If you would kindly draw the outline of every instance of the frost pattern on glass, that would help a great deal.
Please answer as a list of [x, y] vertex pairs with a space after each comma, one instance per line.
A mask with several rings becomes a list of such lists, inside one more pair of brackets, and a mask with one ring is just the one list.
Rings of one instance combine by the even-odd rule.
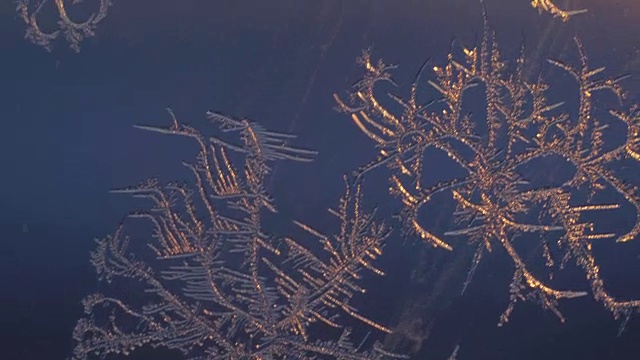
[[546, 13], [550, 14], [554, 17], [557, 17], [565, 21], [569, 20], [571, 16], [588, 12], [586, 9], [575, 10], [571, 10], [563, 9], [558, 6], [550, 0], [530, 0], [532, 7], [536, 9], [541, 13]]
[[[591, 67], [579, 39], [575, 40], [580, 62], [576, 65], [554, 60], [548, 62], [569, 80], [568, 86], [576, 86], [575, 108], [569, 109], [568, 103], [549, 101], [550, 93], [559, 91], [541, 78], [529, 82], [524, 73], [525, 49], [510, 68], [503, 59], [492, 32], [487, 28], [485, 15], [485, 30], [480, 46], [450, 51], [445, 65], [423, 65], [411, 86], [409, 95], [405, 98], [392, 94], [385, 95], [385, 86], [397, 86], [390, 75], [396, 66], [373, 60], [368, 50], [357, 60], [364, 69], [364, 76], [355, 84], [348, 101], [334, 94], [339, 111], [346, 113], [363, 133], [375, 142], [378, 156], [355, 173], [359, 177], [383, 166], [390, 170], [390, 193], [402, 200], [403, 208], [400, 215], [405, 236], [416, 236], [435, 247], [453, 251], [453, 239], [463, 237], [476, 251], [465, 287], [483, 258], [497, 249], [509, 256], [513, 265], [509, 304], [499, 320], [500, 325], [507, 323], [516, 303], [525, 300], [536, 301], [564, 321], [557, 300], [587, 295], [584, 291], [563, 290], [550, 285], [553, 272], [572, 260], [583, 271], [594, 298], [612, 312], [615, 318], [627, 317], [640, 306], [640, 301], [617, 299], [607, 291], [591, 244], [621, 243], [636, 239], [640, 233], [640, 195], [638, 187], [622, 177], [620, 162], [637, 169], [640, 158], [640, 113], [637, 106], [626, 107], [622, 105], [625, 95], [619, 83], [622, 78], [603, 77], [604, 67]], [[523, 176], [522, 170], [532, 163], [549, 156], [563, 159], [576, 170], [565, 183], [534, 185]], [[449, 194], [458, 208], [452, 215], [459, 227], [439, 232], [424, 225], [424, 209], [440, 194]], [[425, 151], [434, 149], [447, 155], [466, 175], [429, 185], [429, 175], [440, 171], [436, 168], [424, 166]], [[635, 209], [633, 225], [628, 229], [616, 229], [619, 233], [600, 232], [594, 213], [611, 211], [625, 205]], [[546, 275], [535, 274], [517, 245], [533, 237], [539, 243]], [[435, 93], [435, 100], [425, 103], [417, 97], [418, 91]], [[612, 125], [624, 134], [616, 144]], [[430, 70], [435, 74], [422, 88], [426, 73]], [[596, 102], [602, 107], [608, 107], [607, 111], [596, 111]]]
[[[109, 8], [112, 4], [111, 0], [99, 0], [98, 9], [94, 12], [84, 21], [77, 21], [69, 16], [67, 8], [69, 4], [76, 5], [82, 1], [82, 0], [18, 0], [16, 10], [27, 26], [25, 38], [37, 45], [44, 47], [46, 50], [51, 51], [54, 42], [59, 36], [61, 32], [72, 49], [78, 53], [80, 50], [80, 43], [85, 39], [94, 35], [95, 29], [98, 23], [106, 17]], [[41, 25], [38, 20], [41, 13], [51, 1], [54, 3], [58, 16], [57, 27], [53, 30], [49, 32], [42, 30]]]
[[[209, 112], [208, 117], [217, 128], [219, 135], [207, 139], [196, 129], [180, 124], [170, 110], [174, 122], [167, 128], [137, 126], [142, 129], [192, 138], [200, 146], [196, 164], [184, 163], [195, 178], [195, 186], [173, 183], [164, 186], [153, 180], [115, 191], [150, 201], [152, 208], [132, 212], [113, 235], [97, 241], [97, 248], [92, 254], [92, 263], [100, 276], [117, 295], [93, 294], [84, 300], [86, 316], [78, 322], [74, 332], [76, 344], [73, 359], [102, 358], [110, 354], [128, 354], [140, 347], [161, 347], [180, 350], [189, 359], [383, 359], [397, 356], [383, 350], [381, 346], [363, 340], [354, 346], [349, 337], [351, 331], [342, 321], [346, 316], [382, 332], [390, 332], [386, 327], [359, 313], [353, 304], [365, 290], [359, 283], [363, 269], [383, 275], [374, 264], [389, 233], [388, 227], [374, 219], [374, 213], [362, 210], [360, 183], [349, 182], [336, 210], [331, 210], [340, 224], [338, 232], [330, 237], [301, 222], [295, 223], [321, 244], [322, 251], [312, 251], [314, 241], [298, 241], [292, 238], [279, 239], [264, 232], [261, 222], [265, 210], [276, 212], [273, 201], [265, 189], [265, 179], [270, 171], [269, 164], [275, 160], [309, 161], [315, 152], [286, 145], [294, 136], [267, 131], [255, 123]], [[140, 235], [126, 235], [135, 228], [134, 219], [144, 219], [153, 229], [152, 240], [139, 244]]]

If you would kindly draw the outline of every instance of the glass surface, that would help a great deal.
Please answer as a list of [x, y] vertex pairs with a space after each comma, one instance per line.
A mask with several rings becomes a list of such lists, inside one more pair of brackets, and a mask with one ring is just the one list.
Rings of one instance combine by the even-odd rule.
[[416, 359], [635, 359], [640, 351], [638, 311], [640, 295], [640, 111], [633, 105], [640, 102], [640, 5], [634, 0], [337, 1], [224, 1], [23, 0], [0, 5], [1, 99], [3, 126], [0, 136], [0, 228], [5, 249], [0, 264], [3, 358], [10, 359], [89, 358], [171, 359], [260, 358], [392, 358], [396, 355]]

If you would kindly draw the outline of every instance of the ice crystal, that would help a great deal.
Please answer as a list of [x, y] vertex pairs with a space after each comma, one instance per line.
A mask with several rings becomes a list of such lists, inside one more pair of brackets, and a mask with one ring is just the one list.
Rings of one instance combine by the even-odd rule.
[[[347, 113], [360, 130], [376, 144], [378, 156], [356, 172], [359, 177], [383, 166], [390, 169], [390, 193], [402, 200], [401, 218], [405, 235], [418, 237], [438, 248], [453, 250], [453, 238], [465, 237], [476, 250], [465, 287], [483, 258], [497, 248], [510, 257], [513, 267], [509, 304], [498, 324], [506, 323], [516, 303], [523, 300], [535, 300], [563, 320], [557, 300], [587, 295], [584, 291], [561, 290], [549, 284], [550, 279], [535, 274], [519, 247], [519, 243], [538, 239], [548, 275], [571, 260], [583, 271], [593, 296], [618, 318], [627, 316], [640, 307], [640, 301], [617, 299], [608, 292], [592, 247], [594, 243], [620, 243], [636, 239], [640, 233], [640, 194], [637, 186], [624, 179], [619, 165], [621, 161], [631, 162], [637, 170], [640, 159], [640, 114], [637, 106], [623, 107], [624, 93], [619, 78], [603, 77], [604, 67], [591, 67], [580, 40], [575, 40], [579, 61], [578, 66], [557, 60], [548, 60], [552, 67], [567, 75], [577, 86], [576, 108], [569, 110], [569, 102], [550, 102], [551, 84], [539, 78], [532, 82], [524, 75], [525, 53], [524, 48], [512, 67], [507, 66], [496, 43], [494, 33], [487, 28], [485, 15], [485, 31], [480, 45], [472, 48], [462, 48], [458, 56], [453, 49], [444, 65], [423, 65], [412, 84], [407, 98], [389, 94], [399, 111], [380, 96], [384, 83], [396, 85], [391, 76], [394, 66], [372, 60], [370, 51], [365, 51], [359, 59], [365, 74], [355, 85], [348, 102], [334, 94], [340, 112]], [[563, 159], [574, 172], [564, 183], [533, 184], [524, 175], [524, 169], [548, 156]], [[438, 233], [424, 224], [425, 209], [441, 194], [449, 194], [458, 208], [452, 215], [459, 227]], [[616, 233], [598, 231], [597, 218], [588, 213], [612, 211], [624, 205], [635, 209], [633, 225]], [[425, 152], [434, 150], [444, 152], [465, 175], [430, 185], [429, 176], [440, 170], [425, 165]], [[422, 102], [419, 97], [428, 70], [432, 70], [434, 75], [427, 83], [436, 96], [434, 101]], [[618, 144], [608, 125], [625, 132]], [[611, 107], [606, 111], [597, 111], [596, 101]], [[482, 110], [471, 113], [474, 105], [481, 104]]]
[[541, 13], [549, 13], [554, 17], [558, 17], [565, 21], [569, 20], [571, 16], [588, 12], [586, 9], [574, 10], [570, 10], [562, 9], [550, 0], [531, 0], [531, 6], [536, 9]]
[[[28, 40], [51, 51], [54, 42], [62, 32], [66, 40], [74, 51], [80, 52], [80, 43], [85, 39], [94, 35], [94, 31], [98, 23], [106, 17], [109, 8], [112, 4], [111, 0], [99, 0], [99, 8], [83, 21], [78, 22], [70, 17], [67, 8], [70, 2], [69, 0], [18, 0], [17, 11], [27, 26], [25, 37]], [[55, 3], [58, 19], [56, 28], [49, 32], [42, 29], [38, 19], [41, 13], [51, 1]], [[76, 5], [83, 0], [73, 0], [71, 4]]]
[[[359, 183], [347, 181], [346, 191], [336, 210], [331, 210], [340, 224], [339, 231], [330, 237], [299, 221], [295, 224], [318, 240], [325, 253], [311, 251], [314, 247], [288, 237], [281, 240], [263, 232], [262, 219], [265, 210], [275, 212], [275, 205], [264, 189], [270, 163], [276, 160], [308, 161], [316, 153], [286, 145], [294, 136], [267, 131], [254, 122], [233, 119], [216, 113], [207, 114], [217, 127], [219, 135], [207, 139], [196, 129], [180, 124], [172, 112], [173, 124], [167, 128], [138, 126], [143, 129], [193, 138], [200, 147], [196, 164], [184, 163], [195, 178], [195, 185], [173, 184], [161, 185], [155, 180], [115, 191], [151, 201], [151, 209], [132, 212], [114, 234], [100, 241], [91, 257], [100, 279], [120, 288], [114, 295], [94, 294], [84, 300], [86, 316], [78, 322], [74, 332], [75, 346], [73, 359], [101, 358], [110, 354], [127, 354], [141, 347], [161, 347], [180, 350], [189, 359], [380, 359], [394, 357], [377, 343], [354, 345], [349, 338], [350, 330], [342, 321], [346, 316], [365, 324], [367, 328], [390, 332], [386, 327], [359, 313], [353, 304], [365, 290], [360, 283], [362, 269], [383, 275], [374, 263], [390, 230], [361, 207], [361, 188]], [[148, 242], [138, 243], [139, 236], [128, 236], [127, 231], [137, 228], [130, 222], [137, 218], [147, 221], [155, 231]]]

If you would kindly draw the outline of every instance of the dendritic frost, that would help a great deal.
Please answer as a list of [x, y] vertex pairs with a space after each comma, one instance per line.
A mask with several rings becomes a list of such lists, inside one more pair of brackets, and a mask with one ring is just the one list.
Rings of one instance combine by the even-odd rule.
[[[99, 4], [98, 9], [89, 16], [86, 20], [79, 22], [71, 18], [68, 12], [69, 1], [62, 0], [18, 0], [16, 10], [27, 26], [25, 38], [37, 45], [41, 46], [49, 51], [52, 49], [53, 43], [59, 36], [61, 31], [72, 49], [79, 53], [80, 49], [80, 43], [86, 38], [94, 36], [94, 31], [98, 23], [106, 17], [109, 8], [112, 4], [111, 0], [98, 0]], [[42, 29], [38, 19], [41, 13], [51, 1], [55, 2], [55, 7], [58, 19], [56, 27], [49, 32]], [[76, 5], [83, 0], [73, 0], [71, 4]]]
[[564, 21], [569, 20], [571, 16], [588, 12], [586, 9], [575, 10], [571, 10], [563, 9], [558, 6], [550, 0], [530, 0], [532, 7], [536, 9], [541, 13], [546, 13], [550, 14], [554, 17], [558, 17]]
[[[640, 307], [640, 301], [617, 299], [607, 291], [592, 247], [594, 243], [623, 243], [637, 238], [640, 233], [640, 194], [637, 186], [622, 177], [620, 162], [624, 161], [638, 169], [640, 158], [640, 113], [637, 106], [622, 107], [625, 95], [619, 83], [622, 78], [603, 77], [604, 67], [591, 67], [580, 40], [575, 40], [579, 58], [577, 66], [556, 60], [548, 60], [552, 67], [567, 75], [577, 85], [576, 108], [568, 110], [570, 102], [549, 102], [553, 86], [541, 79], [529, 81], [524, 74], [525, 49], [510, 68], [503, 59], [492, 32], [486, 29], [481, 44], [473, 48], [462, 48], [459, 55], [451, 51], [444, 66], [424, 64], [412, 85], [407, 99], [389, 93], [399, 111], [393, 110], [380, 95], [382, 84], [395, 84], [391, 76], [394, 66], [372, 60], [370, 52], [366, 50], [358, 62], [364, 67], [364, 77], [356, 83], [348, 102], [335, 95], [340, 111], [348, 114], [359, 129], [376, 144], [378, 156], [355, 173], [360, 177], [381, 166], [390, 169], [390, 193], [402, 200], [403, 208], [400, 215], [405, 235], [419, 237], [433, 246], [448, 250], [453, 250], [453, 238], [464, 237], [476, 251], [466, 285], [482, 259], [497, 248], [508, 255], [513, 265], [509, 304], [498, 324], [507, 323], [516, 302], [533, 299], [563, 319], [557, 305], [558, 299], [584, 296], [587, 292], [562, 290], [549, 285], [550, 277], [535, 275], [518, 247], [520, 242], [538, 239], [548, 276], [571, 260], [582, 270], [591, 288], [592, 295], [617, 317], [626, 317]], [[548, 157], [563, 159], [574, 172], [564, 183], [534, 184], [524, 177], [522, 170], [539, 160]], [[442, 194], [449, 194], [458, 208], [452, 215], [459, 227], [444, 232], [424, 225], [424, 209]], [[426, 150], [438, 150], [447, 155], [465, 175], [429, 185], [429, 176], [440, 170], [424, 165]], [[631, 228], [601, 232], [593, 213], [612, 211], [624, 205], [636, 210]], [[420, 102], [418, 95], [428, 70], [433, 71], [434, 77], [427, 81], [437, 98], [429, 102]], [[609, 125], [623, 135], [617, 143]], [[596, 104], [611, 107], [606, 111], [598, 111]], [[480, 103], [482, 110], [471, 113]]]
[[[193, 138], [200, 147], [196, 164], [184, 163], [195, 177], [195, 186], [174, 183], [163, 186], [154, 180], [116, 191], [151, 201], [151, 209], [132, 212], [114, 234], [100, 241], [91, 257], [100, 279], [118, 285], [121, 290], [112, 296], [100, 293], [89, 296], [84, 301], [86, 316], [78, 322], [74, 332], [75, 342], [74, 359], [101, 358], [109, 354], [127, 354], [141, 347], [161, 347], [180, 350], [187, 359], [379, 359], [394, 357], [377, 343], [368, 346], [364, 340], [355, 346], [349, 338], [350, 330], [341, 320], [348, 316], [374, 330], [389, 332], [386, 327], [359, 313], [353, 304], [365, 289], [358, 283], [363, 270], [383, 275], [373, 262], [381, 253], [389, 229], [361, 207], [361, 188], [359, 183], [347, 182], [346, 191], [336, 210], [331, 210], [340, 224], [339, 231], [331, 237], [301, 222], [295, 223], [319, 241], [325, 253], [310, 250], [314, 247], [288, 237], [280, 241], [262, 230], [262, 217], [264, 210], [275, 212], [275, 205], [265, 190], [265, 179], [270, 171], [269, 164], [276, 160], [309, 161], [315, 152], [286, 145], [294, 136], [267, 131], [254, 122], [233, 119], [216, 113], [207, 114], [221, 134], [207, 139], [196, 129], [180, 124], [170, 110], [174, 123], [167, 128], [138, 126], [143, 129]], [[133, 219], [144, 219], [153, 229], [152, 240], [140, 244]]]

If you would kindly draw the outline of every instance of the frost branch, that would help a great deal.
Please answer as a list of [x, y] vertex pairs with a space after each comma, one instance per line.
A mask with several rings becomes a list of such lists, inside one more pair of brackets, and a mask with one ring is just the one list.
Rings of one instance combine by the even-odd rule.
[[[374, 219], [374, 213], [362, 210], [360, 183], [348, 182], [338, 209], [330, 211], [338, 218], [340, 229], [334, 236], [325, 235], [300, 222], [295, 223], [318, 240], [325, 253], [320, 255], [296, 240], [287, 237], [281, 241], [263, 232], [261, 223], [264, 210], [275, 212], [275, 207], [264, 186], [270, 163], [275, 160], [309, 161], [316, 152], [287, 146], [286, 141], [294, 136], [267, 131], [255, 123], [210, 112], [208, 116], [220, 134], [207, 139], [197, 130], [179, 123], [170, 110], [174, 122], [167, 128], [137, 126], [145, 130], [193, 138], [198, 145], [199, 153], [196, 164], [184, 163], [195, 177], [195, 186], [174, 183], [163, 186], [154, 180], [114, 191], [145, 199], [152, 205], [149, 209], [132, 212], [114, 234], [100, 241], [91, 257], [100, 278], [108, 283], [138, 283], [117, 296], [94, 294], [84, 300], [86, 317], [79, 321], [74, 331], [75, 347], [73, 360], [81, 360], [113, 354], [128, 354], [137, 348], [149, 346], [180, 350], [189, 359], [386, 359], [397, 356], [382, 349], [379, 344], [353, 346], [342, 318], [349, 317], [383, 332], [389, 331], [386, 327], [359, 313], [352, 304], [358, 294], [366, 292], [359, 283], [362, 271], [367, 270], [379, 275], [384, 274], [373, 264], [381, 252], [390, 229]], [[132, 219], [145, 219], [154, 231], [150, 240], [139, 244], [137, 237], [126, 235], [135, 228]]]
[[[44, 47], [47, 51], [51, 51], [52, 47], [52, 42], [56, 40], [62, 31], [66, 40], [74, 51], [80, 52], [80, 44], [85, 38], [94, 36], [94, 31], [98, 23], [107, 15], [108, 9], [112, 4], [111, 0], [99, 0], [99, 6], [98, 10], [90, 15], [86, 20], [79, 22], [74, 21], [69, 15], [67, 9], [69, 0], [53, 0], [58, 15], [57, 28], [49, 32], [42, 30], [38, 19], [45, 5], [52, 0], [18, 0], [18, 4], [16, 10], [26, 24], [27, 28], [25, 38], [37, 45]], [[71, 3], [75, 6], [83, 0], [73, 0]]]
[[[418, 237], [436, 247], [453, 251], [452, 241], [446, 238], [464, 237], [477, 248], [466, 286], [482, 258], [499, 246], [512, 260], [514, 268], [510, 291], [510, 303], [499, 322], [506, 323], [516, 302], [523, 300], [534, 300], [564, 320], [556, 304], [559, 299], [583, 296], [586, 292], [559, 290], [548, 284], [548, 280], [535, 275], [527, 264], [518, 243], [536, 236], [542, 244], [545, 265], [550, 271], [571, 259], [583, 270], [594, 297], [618, 318], [640, 308], [640, 300], [620, 300], [607, 293], [591, 244], [609, 241], [626, 242], [637, 238], [640, 233], [640, 193], [637, 186], [622, 179], [615, 165], [625, 161], [638, 165], [640, 158], [640, 113], [636, 105], [626, 109], [615, 102], [611, 111], [595, 111], [595, 99], [616, 99], [621, 104], [625, 98], [619, 79], [602, 77], [604, 68], [591, 68], [580, 41], [575, 39], [580, 63], [576, 66], [552, 59], [548, 63], [564, 72], [577, 86], [579, 97], [575, 111], [563, 112], [564, 102], [549, 102], [547, 92], [551, 85], [541, 79], [531, 82], [524, 77], [524, 48], [512, 69], [508, 68], [500, 53], [492, 32], [486, 27], [480, 46], [461, 49], [460, 54], [449, 53], [445, 66], [431, 66], [434, 77], [424, 81], [428, 68], [425, 62], [412, 84], [407, 98], [389, 94], [400, 110], [397, 114], [384, 105], [380, 95], [385, 83], [395, 84], [390, 75], [395, 66], [373, 61], [368, 50], [358, 60], [364, 69], [364, 76], [356, 83], [348, 101], [334, 94], [340, 112], [347, 113], [361, 131], [375, 143], [379, 155], [355, 173], [359, 177], [381, 167], [390, 169], [390, 193], [402, 200], [403, 209], [400, 215], [405, 235]], [[524, 177], [523, 170], [535, 161], [554, 156], [562, 159], [575, 169], [571, 178], [561, 184], [534, 185]], [[424, 226], [419, 214], [439, 194], [449, 194], [457, 206], [454, 218], [459, 227], [440, 234]], [[629, 230], [617, 233], [597, 232], [597, 226], [587, 214], [617, 209], [625, 203], [636, 209], [635, 221]], [[467, 175], [429, 185], [429, 175], [439, 169], [424, 167], [425, 150], [440, 150]], [[425, 81], [436, 94], [435, 101], [420, 102], [417, 95]], [[625, 130], [624, 138], [618, 143], [607, 134], [609, 123]], [[620, 201], [603, 203], [594, 200], [600, 193]], [[469, 104], [481, 104], [485, 108], [473, 115]], [[549, 6], [549, 2], [540, 2], [538, 6]]]

